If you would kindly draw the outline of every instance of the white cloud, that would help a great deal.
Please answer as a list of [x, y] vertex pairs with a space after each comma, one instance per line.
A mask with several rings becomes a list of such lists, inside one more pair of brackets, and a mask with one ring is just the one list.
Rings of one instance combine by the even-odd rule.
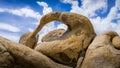
[[44, 2], [39, 2], [38, 0], [37, 4], [41, 6], [48, 7], [48, 4]]
[[8, 10], [6, 9], [0, 8], [0, 12], [4, 12]]
[[72, 12], [79, 13], [77, 14], [82, 14], [88, 17], [92, 17], [97, 15], [95, 12], [95, 11], [100, 10], [102, 10], [102, 13], [106, 12], [107, 8], [107, 0], [82, 0], [82, 6], [80, 7], [77, 5], [79, 4], [78, 1], [74, 1], [74, 0], [70, 3], [72, 4], [71, 11]]
[[[73, 2], [73, 0], [61, 0], [61, 2], [63, 2], [63, 3], [70, 3], [71, 4]], [[75, 1], [75, 0], [74, 0]], [[76, 0], [77, 1], [77, 0]]]
[[43, 7], [43, 15], [48, 14], [46, 13], [52, 12], [52, 8], [48, 6], [48, 4], [44, 2], [37, 2], [37, 4]]
[[[106, 31], [111, 30], [118, 32], [120, 35], [120, 13], [118, 13], [118, 9], [120, 12], [120, 3], [119, 5], [120, 1], [120, 0], [115, 0], [115, 6], [111, 8], [110, 12], [108, 13], [107, 17], [103, 18], [102, 18], [95, 13], [95, 11], [97, 11], [101, 10], [100, 14], [101, 12], [102, 14], [106, 12], [108, 6], [107, 1], [108, 0], [82, 0], [82, 6], [78, 6], [79, 2], [78, 4], [78, 1], [72, 0], [62, 0], [64, 4], [65, 3], [68, 3], [72, 5], [70, 13], [71, 12], [73, 12], [87, 16], [91, 21], [93, 25], [96, 32], [96, 33], [100, 34], [99, 33]], [[114, 20], [115, 19], [118, 21], [115, 23], [111, 21]], [[94, 17], [95, 17], [96, 15], [96, 18], [91, 18]]]
[[0, 12], [6, 12], [11, 13], [15, 15], [27, 17], [31, 17], [37, 19], [41, 17], [42, 16], [38, 13], [40, 12], [35, 12], [35, 11], [27, 7], [23, 7], [25, 8], [16, 9], [12, 9], [4, 8], [0, 8]]
[[[49, 7], [47, 3], [43, 2], [41, 2], [37, 1], [37, 4], [42, 7], [43, 7], [43, 9], [42, 13], [43, 13], [39, 18], [39, 20], [40, 20], [42, 16], [53, 11], [51, 7]], [[35, 22], [34, 25], [39, 25], [41, 23], [39, 21], [37, 22]]]
[[115, 4], [116, 2], [116, 8], [117, 6], [119, 11], [120, 9], [120, 0], [116, 0]]
[[59, 24], [57, 27], [57, 29], [63, 29], [67, 30], [68, 27], [64, 24]]
[[29, 28], [27, 29], [31, 32], [35, 31], [33, 30], [35, 29]]
[[[35, 12], [35, 11], [27, 7], [22, 7], [24, 8], [16, 9], [12, 9], [4, 8], [0, 8], [0, 12], [5, 12], [10, 13], [14, 15], [25, 17], [30, 17], [38, 20], [41, 16], [39, 13], [40, 12]], [[14, 32], [20, 32], [21, 31], [18, 27], [10, 25], [11, 24], [7, 24], [0, 22], [0, 29], [9, 31]], [[13, 35], [9, 33], [7, 33], [1, 32], [0, 35], [11, 40], [15, 42], [18, 42], [19, 38], [18, 36]], [[32, 29], [28, 29], [31, 31], [32, 31]], [[23, 29], [25, 29], [24, 27]]]
[[1, 23], [0, 24], [0, 29], [7, 30], [13, 32], [20, 32], [20, 29], [16, 27], [9, 24]]
[[0, 36], [4, 37], [14, 42], [18, 42], [20, 37], [18, 36], [6, 33], [0, 33]]
[[[120, 19], [118, 21], [117, 19], [120, 18], [120, 14], [119, 12], [118, 14], [118, 9], [119, 11], [118, 7], [117, 2], [116, 0], [115, 6], [111, 8], [110, 12], [109, 13], [106, 18], [102, 19], [100, 17], [99, 21], [98, 19], [91, 19], [91, 21], [92, 21], [95, 28], [96, 32], [100, 33], [106, 31], [111, 30], [115, 31], [120, 34], [120, 22], [119, 21]], [[112, 20], [113, 20], [116, 19], [116, 21], [117, 22], [112, 22]], [[120, 6], [119, 5], [119, 7], [120, 7]]]
[[103, 12], [105, 12], [107, 8], [107, 0], [82, 0], [82, 7], [83, 9], [87, 9], [91, 12], [95, 12], [96, 10], [103, 9]]

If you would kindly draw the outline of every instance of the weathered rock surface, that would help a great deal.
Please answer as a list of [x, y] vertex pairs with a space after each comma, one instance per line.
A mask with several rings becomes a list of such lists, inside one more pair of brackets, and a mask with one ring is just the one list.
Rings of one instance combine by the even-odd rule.
[[[6, 39], [2, 37], [0, 37], [0, 53], [1, 51], [0, 58], [0, 68], [14, 68], [15, 65], [15, 68], [71, 68], [67, 66], [66, 66], [56, 63], [41, 53], [34, 50], [26, 46], [12, 42], [11, 41]], [[6, 50], [8, 54], [3, 53], [5, 52]], [[14, 61], [13, 63], [10, 61]], [[4, 57], [1, 57], [2, 56]]]
[[[39, 35], [37, 34], [36, 35], [32, 35], [32, 32], [27, 32], [25, 33], [20, 37], [19, 43], [29, 47], [33, 49], [37, 45], [38, 39], [39, 38]], [[32, 35], [32, 36], [31, 35]], [[29, 39], [28, 39], [29, 38]]]
[[[119, 40], [120, 36], [115, 32], [111, 31], [107, 32], [106, 32], [99, 35], [95, 37], [95, 38], [88, 48], [85, 56], [79, 58], [76, 68], [120, 68], [120, 53], [119, 44], [120, 38]], [[44, 55], [34, 50], [30, 49], [30, 48], [20, 44], [14, 43], [2, 37], [0, 37], [0, 68], [69, 68], [71, 67], [67, 67], [67, 66], [56, 63]], [[71, 54], [70, 52], [69, 54]], [[61, 57], [63, 57], [62, 55]]]
[[120, 68], [120, 57], [119, 42], [120, 44], [119, 40], [120, 41], [119, 37], [116, 32], [110, 31], [108, 32], [106, 32], [95, 37], [95, 38], [88, 48], [86, 53], [85, 58], [82, 64], [82, 67], [77, 67], [80, 68]]
[[120, 50], [120, 36], [115, 36], [112, 40], [112, 45], [113, 43], [114, 47]]
[[64, 29], [58, 29], [51, 31], [42, 37], [42, 42], [54, 41], [55, 40], [59, 38], [61, 37], [59, 36], [62, 36], [65, 31]]
[[0, 68], [9, 68], [13, 67], [14, 63], [14, 61], [12, 60], [14, 60], [10, 54], [4, 46], [4, 44], [3, 46], [0, 42]]
[[[68, 27], [67, 31], [62, 34], [62, 36], [61, 36], [57, 39], [53, 41], [49, 42], [43, 42], [37, 46], [36, 45], [35, 50], [40, 52], [53, 59], [58, 62], [62, 64], [73, 66], [75, 66], [77, 62], [78, 58], [82, 56], [80, 53], [86, 50], [92, 40], [96, 35], [94, 31], [93, 27], [89, 19], [86, 17], [82, 15], [74, 13], [66, 12], [53, 12], [49, 13], [45, 15], [41, 18], [39, 26], [35, 30], [33, 33], [33, 34], [37, 34], [35, 33], [40, 31], [38, 30], [41, 30], [44, 26], [46, 24], [50, 22], [55, 20], [59, 21], [64, 24], [68, 26]], [[54, 31], [55, 34], [58, 31]]]

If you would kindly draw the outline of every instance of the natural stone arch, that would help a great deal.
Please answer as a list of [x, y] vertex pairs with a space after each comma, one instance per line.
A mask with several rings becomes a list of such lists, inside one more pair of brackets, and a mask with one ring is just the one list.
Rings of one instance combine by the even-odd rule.
[[86, 49], [96, 34], [95, 33], [92, 25], [88, 18], [86, 18], [86, 17], [75, 13], [63, 12], [52, 12], [50, 13], [49, 13], [45, 15], [41, 18], [40, 23], [39, 25], [33, 33], [33, 35], [36, 35], [44, 26], [46, 24], [52, 21], [57, 20], [64, 24], [66, 24], [68, 27], [67, 31], [60, 37], [57, 39], [51, 42], [44, 42], [38, 45], [37, 46], [35, 49], [36, 50], [43, 53], [44, 54], [58, 62], [65, 64], [74, 66], [75, 64], [76, 66], [76, 63], [79, 57], [80, 57], [80, 53]]
[[[29, 47], [33, 49], [37, 44], [38, 43], [39, 35], [38, 34], [34, 36], [32, 36], [32, 38], [28, 40], [28, 39], [32, 34], [32, 32], [25, 32], [20, 38], [19, 43]], [[27, 41], [26, 42], [26, 40], [27, 40]]]

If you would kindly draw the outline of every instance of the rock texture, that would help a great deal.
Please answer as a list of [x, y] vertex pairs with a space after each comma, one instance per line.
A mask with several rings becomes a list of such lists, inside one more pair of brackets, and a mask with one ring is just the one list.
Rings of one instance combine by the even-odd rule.
[[113, 43], [114, 47], [120, 50], [120, 36], [115, 36], [112, 40], [112, 45]]
[[80, 53], [83, 51], [85, 51], [88, 46], [96, 34], [95, 33], [92, 25], [89, 19], [84, 16], [74, 13], [64, 12], [52, 12], [50, 13], [49, 13], [42, 17], [40, 21], [40, 25], [37, 28], [33, 33], [33, 34], [37, 34], [38, 31], [42, 29], [43, 26], [44, 28], [44, 25], [52, 21], [57, 20], [64, 24], [68, 26], [68, 28], [66, 32], [64, 34], [54, 41], [50, 42], [44, 42], [37, 46], [36, 46], [35, 50], [41, 52], [52, 59], [53, 59], [58, 62], [64, 64], [72, 66], [75, 66], [79, 57], [81, 57]]
[[88, 48], [86, 53], [85, 58], [82, 64], [82, 67], [77, 67], [80, 68], [120, 68], [120, 55], [119, 42], [120, 44], [119, 40], [120, 41], [119, 37], [116, 32], [110, 31], [108, 32], [106, 32], [95, 37], [95, 38]]
[[52, 31], [51, 31], [42, 37], [42, 42], [47, 42], [50, 41], [48, 42], [53, 41], [59, 38], [64, 34], [65, 30], [63, 29], [57, 29]]
[[[38, 34], [37, 34], [33, 36], [31, 36], [32, 34], [32, 32], [27, 32], [23, 34], [20, 38], [19, 43], [29, 47], [33, 49], [37, 44], [39, 36]], [[28, 38], [29, 38], [29, 39], [28, 40]]]
[[13, 58], [7, 50], [3, 45], [4, 44], [0, 43], [0, 68], [9, 68], [13, 67], [14, 63], [13, 59], [14, 60]]
[[[0, 68], [72, 68], [67, 66], [66, 66], [56, 63], [41, 53], [34, 50], [28, 47], [21, 44], [19, 44], [12, 42], [11, 41], [6, 39], [2, 37], [0, 37], [0, 46], [1, 50], [0, 52], [4, 52], [0, 54], [0, 56], [4, 56], [2, 57], [0, 57]], [[3, 53], [6, 51], [8, 52], [5, 52], [9, 54], [7, 54]], [[12, 62], [13, 60], [13, 64]]]

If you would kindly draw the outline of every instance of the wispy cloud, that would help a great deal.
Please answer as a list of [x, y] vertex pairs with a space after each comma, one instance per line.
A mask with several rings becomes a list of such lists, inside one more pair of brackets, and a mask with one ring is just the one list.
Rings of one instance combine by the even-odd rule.
[[[43, 7], [42, 14], [39, 18], [39, 20], [40, 20], [42, 16], [53, 11], [51, 7], [50, 8], [46, 2], [41, 2], [37, 1], [36, 3], [40, 6]], [[35, 22], [34, 25], [39, 25], [40, 23], [39, 22]]]
[[57, 27], [57, 29], [63, 29], [67, 30], [68, 27], [64, 24], [59, 24]]
[[[119, 31], [120, 27], [120, 12], [117, 11], [120, 11], [120, 4], [117, 3], [120, 3], [120, 0], [116, 0], [115, 5], [115, 6], [111, 8], [110, 12], [108, 13], [107, 17], [103, 18], [100, 17], [96, 12], [96, 11], [100, 11], [101, 9], [101, 12], [99, 13], [104, 14], [106, 12], [108, 5], [107, 0], [82, 0], [82, 4], [83, 5], [79, 6], [78, 5], [79, 2], [76, 0], [68, 0], [70, 1], [66, 0], [62, 0], [63, 3], [68, 3], [72, 5], [70, 13], [71, 12], [73, 12], [87, 16], [91, 21], [93, 25], [96, 32], [96, 33], [100, 34], [99, 33], [106, 31], [111, 30], [118, 32], [120, 35], [120, 29]], [[112, 23], [112, 20], [116, 20], [115, 24], [113, 21]], [[93, 18], [94, 17], [96, 18]]]
[[9, 31], [14, 32], [20, 32], [20, 29], [16, 27], [9, 24], [4, 23], [0, 23], [0, 29]]
[[14, 15], [22, 16], [27, 17], [31, 17], [37, 19], [41, 17], [42, 16], [38, 13], [40, 12], [35, 12], [35, 11], [27, 7], [23, 7], [25, 8], [16, 9], [12, 9], [4, 8], [0, 8], [0, 12], [5, 12], [12, 13]]
[[47, 3], [43, 2], [39, 2], [38, 0], [37, 4], [43, 7], [43, 15], [47, 14], [48, 13], [53, 11], [51, 7], [49, 7]]
[[73, 4], [71, 3], [78, 0], [59, 0], [64, 3], [68, 3]]
[[62, 0], [63, 3], [68, 3], [72, 5], [70, 13], [71, 12], [73, 12], [84, 15], [88, 17], [89, 16], [90, 17], [98, 15], [96, 13], [94, 12], [98, 10], [102, 10], [102, 14], [103, 13], [107, 10], [107, 0], [82, 0], [82, 6], [78, 6], [79, 3], [78, 0]]
[[20, 37], [16, 35], [5, 33], [0, 33], [0, 36], [4, 37], [15, 42], [18, 42]]

